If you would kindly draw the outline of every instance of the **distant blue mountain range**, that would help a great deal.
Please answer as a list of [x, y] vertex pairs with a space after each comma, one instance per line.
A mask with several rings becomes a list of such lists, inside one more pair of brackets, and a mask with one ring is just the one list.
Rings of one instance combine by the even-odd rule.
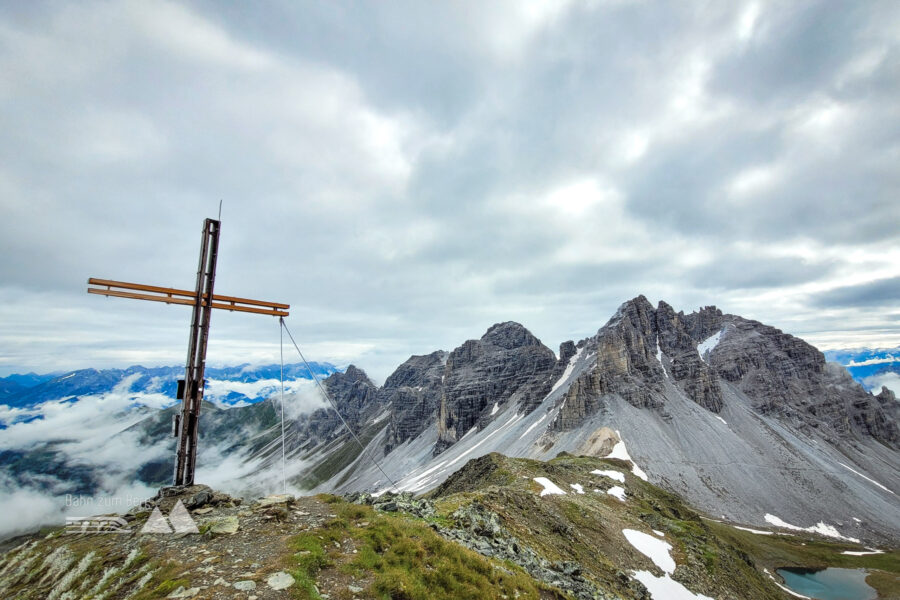
[[[100, 394], [116, 391], [127, 394], [153, 394], [158, 399], [166, 395], [175, 404], [177, 380], [184, 377], [184, 366], [156, 367], [131, 366], [125, 369], [85, 369], [68, 372], [42, 375], [31, 373], [24, 375], [15, 374], [0, 379], [0, 404], [15, 408], [30, 408], [48, 401]], [[206, 398], [223, 405], [248, 404], [258, 402], [272, 395], [278, 389], [282, 366], [276, 364], [257, 366], [243, 365], [218, 368], [208, 366], [205, 375], [207, 381]], [[284, 367], [284, 381], [311, 380], [312, 376], [305, 364], [289, 364]], [[342, 370], [329, 363], [314, 363], [310, 364], [316, 376], [323, 378]]]
[[874, 385], [875, 376], [890, 373], [900, 373], [900, 347], [884, 349], [872, 349], [866, 348], [824, 351], [824, 355], [828, 361], [836, 362], [846, 367], [853, 377], [869, 390], [878, 386]]

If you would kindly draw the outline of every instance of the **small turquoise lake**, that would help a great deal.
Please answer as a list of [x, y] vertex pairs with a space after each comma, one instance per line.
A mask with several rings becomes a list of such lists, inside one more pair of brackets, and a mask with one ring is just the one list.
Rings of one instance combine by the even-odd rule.
[[864, 582], [867, 575], [866, 569], [826, 568], [821, 570], [802, 568], [783, 568], [776, 571], [783, 578], [788, 588], [797, 593], [818, 600], [875, 600], [877, 596], [876, 591]]

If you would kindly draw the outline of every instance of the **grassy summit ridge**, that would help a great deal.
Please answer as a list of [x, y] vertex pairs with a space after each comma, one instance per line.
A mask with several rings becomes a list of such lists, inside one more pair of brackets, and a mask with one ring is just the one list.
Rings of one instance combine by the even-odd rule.
[[[185, 502], [201, 534], [140, 534], [151, 512], [142, 509], [127, 515], [130, 533], [69, 535], [59, 528], [20, 540], [18, 546], [0, 556], [0, 597], [29, 599], [224, 598], [352, 600], [356, 598], [421, 600], [467, 598], [588, 599], [650, 599], [650, 594], [637, 575], [683, 587], [688, 594], [725, 600], [790, 599], [771, 576], [781, 566], [867, 568], [880, 599], [900, 598], [900, 551], [856, 557], [841, 553], [864, 549], [805, 533], [764, 535], [741, 530], [698, 513], [677, 496], [635, 477], [626, 461], [562, 455], [547, 462], [491, 454], [472, 460], [424, 498], [405, 494], [300, 497], [272, 496], [246, 503], [200, 486], [161, 494], [152, 501], [167, 515], [179, 498]], [[622, 530], [637, 532], [665, 545], [675, 567], [667, 573], [629, 541]]]

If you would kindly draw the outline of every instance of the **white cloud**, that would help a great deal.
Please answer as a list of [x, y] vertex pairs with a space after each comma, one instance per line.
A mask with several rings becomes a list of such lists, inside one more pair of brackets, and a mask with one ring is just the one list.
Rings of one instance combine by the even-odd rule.
[[738, 38], [743, 41], [746, 41], [753, 37], [760, 16], [761, 10], [760, 4], [756, 2], [750, 2], [741, 13], [738, 21], [737, 32]]
[[615, 190], [601, 188], [595, 180], [585, 180], [566, 185], [550, 192], [545, 200], [554, 212], [560, 212], [568, 216], [578, 217], [583, 215], [588, 211], [605, 203], [615, 202]]
[[900, 397], [900, 374], [891, 372], [874, 375], [865, 378], [863, 382], [876, 394], [880, 392], [882, 386], [886, 387]]
[[[277, 379], [263, 379], [247, 382], [228, 380], [208, 379], [206, 388], [204, 390], [204, 397], [212, 402], [222, 402], [228, 394], [234, 392], [250, 398], [258, 398], [279, 397], [282, 391], [281, 381]], [[293, 395], [308, 394], [308, 390], [315, 385], [313, 381], [305, 379], [289, 379], [284, 382], [284, 395]]]
[[649, 147], [650, 140], [647, 134], [641, 131], [630, 131], [622, 138], [622, 152], [625, 162], [630, 164], [638, 160], [645, 155]]
[[735, 199], [739, 200], [752, 199], [754, 195], [764, 192], [778, 182], [779, 175], [777, 166], [768, 165], [747, 168], [738, 173], [728, 185], [727, 189], [730, 196]]
[[864, 366], [868, 365], [900, 362], [900, 356], [895, 356], [890, 354], [886, 356], [871, 358], [861, 361], [852, 360], [844, 366], [851, 367]]
[[[851, 280], [855, 272], [885, 278], [896, 272], [894, 183], [896, 112], [889, 50], [897, 41], [898, 8], [888, 3], [868, 6], [843, 19], [817, 4], [796, 8], [761, 2], [659, 5], [619, 1], [399, 6], [381, 3], [367, 11], [337, 12], [315, 5], [239, 14], [194, 3], [137, 2], [36, 5], [0, 13], [0, 109], [5, 116], [0, 173], [4, 262], [0, 272], [0, 367], [3, 371], [182, 362], [188, 310], [85, 296], [84, 279], [93, 275], [183, 287], [194, 284], [197, 225], [224, 201], [224, 224], [217, 289], [224, 293], [292, 302], [299, 339], [314, 359], [357, 363], [380, 380], [410, 354], [452, 347], [498, 320], [520, 319], [552, 346], [567, 338], [588, 335], [624, 300], [641, 292], [683, 307], [716, 303], [826, 344], [894, 344], [899, 322], [858, 309], [839, 313], [809, 307], [808, 294]], [[211, 363], [271, 362], [278, 357], [276, 322], [247, 315], [215, 314], [209, 349]], [[758, 272], [777, 270], [800, 243], [830, 266], [743, 288], [732, 266], [761, 257]], [[867, 324], [866, 332], [841, 330], [840, 320]]]
[[[0, 519], [0, 537], [30, 530], [45, 524], [61, 525], [65, 515], [86, 515], [125, 511], [135, 504], [155, 494], [156, 490], [137, 480], [136, 467], [148, 462], [170, 460], [174, 453], [174, 440], [167, 437], [151, 445], [142, 442], [142, 433], [127, 428], [153, 413], [154, 409], [134, 410], [133, 400], [136, 395], [128, 390], [136, 377], [126, 377], [111, 393], [83, 397], [76, 402], [52, 401], [41, 404], [31, 412], [44, 417], [27, 423], [14, 423], [4, 430], [1, 447], [8, 450], [27, 450], [38, 446], [60, 453], [68, 465], [88, 467], [98, 482], [88, 497], [72, 503], [73, 482], [68, 480], [65, 471], [55, 475], [25, 474], [17, 483], [4, 476], [0, 477], [0, 513], [18, 518]], [[217, 489], [238, 494], [250, 491], [255, 495], [280, 489], [281, 467], [265, 467], [263, 460], [248, 461], [246, 455], [230, 449], [257, 431], [234, 431], [231, 438], [201, 445], [196, 480]], [[285, 396], [285, 413], [289, 420], [324, 406], [325, 402], [311, 381], [290, 382], [290, 394]], [[292, 458], [288, 476], [301, 474], [306, 463]], [[5, 417], [20, 416], [16, 411], [7, 410]], [[254, 392], [253, 383], [243, 391]]]
[[4, 448], [23, 448], [55, 440], [95, 443], [99, 440], [107, 439], [146, 417], [149, 412], [133, 405], [130, 397], [117, 393], [109, 393], [95, 396], [85, 396], [76, 401], [55, 400], [42, 403], [38, 410], [42, 418], [12, 424], [4, 430], [0, 446]]
[[109, 110], [103, 111], [91, 110], [75, 117], [70, 122], [62, 123], [61, 142], [66, 148], [65, 160], [69, 163], [79, 164], [90, 168], [119, 166], [137, 162], [148, 163], [158, 161], [168, 150], [168, 141], [165, 135], [149, 116], [136, 112]]
[[19, 488], [7, 480], [0, 480], [0, 538], [33, 531], [43, 525], [51, 524], [60, 525], [64, 523], [63, 511], [65, 506], [59, 500], [42, 493], [28, 489]]
[[188, 61], [197, 62], [230, 70], [242, 69], [259, 70], [271, 66], [274, 61], [267, 53], [237, 41], [225, 31], [178, 3], [159, 0], [149, 2], [134, 0], [125, 3], [124, 8], [129, 26], [142, 33], [162, 51], [171, 53]]

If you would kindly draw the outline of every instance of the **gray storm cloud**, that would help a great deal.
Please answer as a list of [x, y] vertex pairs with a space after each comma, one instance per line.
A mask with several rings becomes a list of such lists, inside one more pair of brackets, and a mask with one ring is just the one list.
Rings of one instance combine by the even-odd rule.
[[[520, 320], [549, 345], [594, 332], [623, 300], [641, 293], [687, 308], [710, 304], [779, 326], [824, 347], [900, 344], [897, 308], [882, 301], [900, 274], [899, 115], [900, 9], [896, 3], [690, 3], [624, 2], [363, 4], [272, 2], [262, 6], [158, 2], [14, 3], [0, 8], [0, 248], [0, 372], [180, 363], [187, 334], [187, 309], [86, 296], [85, 279], [95, 276], [191, 288], [201, 221], [224, 203], [218, 291], [293, 304], [292, 329], [313, 359], [358, 364], [380, 380], [408, 356], [454, 346], [498, 321]], [[278, 357], [278, 323], [267, 317], [215, 314], [208, 356], [211, 363], [274, 362]]]

